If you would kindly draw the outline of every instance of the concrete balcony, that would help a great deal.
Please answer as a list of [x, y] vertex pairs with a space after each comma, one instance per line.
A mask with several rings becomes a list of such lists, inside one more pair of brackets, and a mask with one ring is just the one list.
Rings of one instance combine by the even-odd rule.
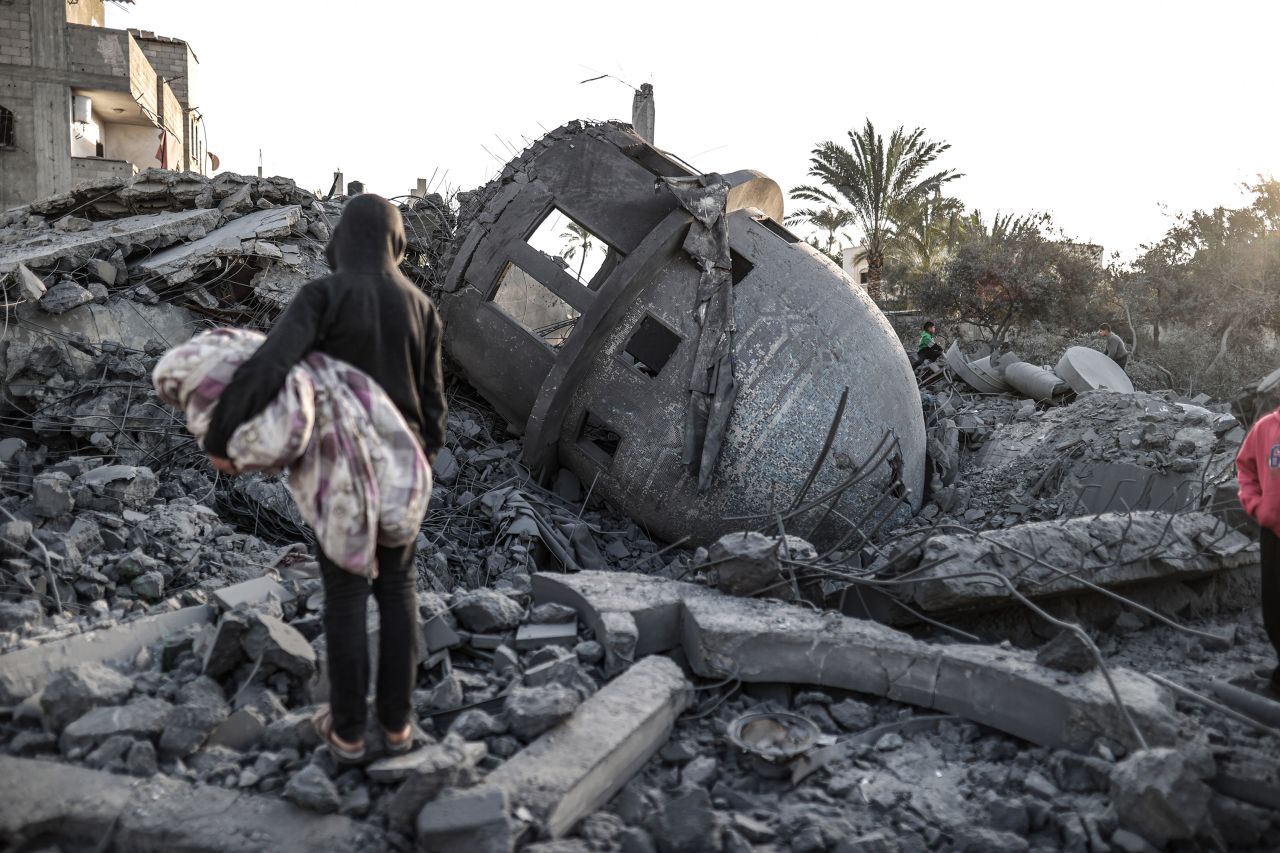
[[161, 107], [158, 102], [159, 88], [156, 73], [135, 39], [126, 31], [68, 24], [66, 28], [69, 71], [74, 80], [73, 86], [78, 93], [90, 95], [93, 99], [95, 112], [107, 121], [118, 123], [156, 125]]
[[73, 157], [71, 161], [72, 167], [72, 182], [73, 186], [88, 182], [98, 182], [105, 178], [119, 178], [126, 179], [136, 174], [138, 170], [133, 164], [127, 161], [93, 157]]

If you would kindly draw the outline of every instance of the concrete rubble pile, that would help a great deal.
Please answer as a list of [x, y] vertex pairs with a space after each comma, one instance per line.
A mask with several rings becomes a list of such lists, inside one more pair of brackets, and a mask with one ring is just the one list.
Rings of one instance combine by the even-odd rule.
[[[219, 321], [245, 323], [275, 316], [264, 308], [280, 309], [300, 284], [325, 271], [322, 252], [340, 206], [323, 202], [285, 178], [253, 178], [225, 172], [211, 179], [196, 174], [150, 169], [134, 177], [81, 185], [72, 192], [0, 214], [0, 279], [9, 303], [18, 303], [19, 325], [47, 326], [54, 317], [67, 337], [93, 333], [85, 305], [128, 319], [130, 311], [119, 304], [122, 299], [149, 306], [164, 305], [166, 314], [190, 323], [191, 316], [177, 311], [178, 306]], [[139, 350], [148, 335], [119, 320], [131, 334], [119, 343]]]
[[[1211, 401], [1082, 388], [1041, 400], [930, 385], [919, 395], [929, 458], [920, 495], [895, 477], [869, 499], [902, 505], [828, 544], [821, 496], [868, 460], [844, 453], [837, 423], [796, 468], [792, 510], [753, 521], [720, 516], [700, 529], [736, 532], [660, 542], [584, 459], [542, 472], [531, 463], [580, 438], [569, 430], [530, 454], [525, 423], [451, 374], [448, 430], [418, 548], [420, 637], [413, 752], [388, 757], [372, 717], [367, 766], [341, 767], [313, 731], [310, 714], [328, 698], [322, 588], [307, 531], [278, 476], [217, 477], [148, 384], [157, 356], [204, 320], [267, 326], [298, 284], [323, 270], [321, 248], [340, 209], [280, 180], [151, 172], [9, 212], [0, 233], [0, 264], [12, 326], [0, 348], [4, 397], [0, 481], [0, 840], [16, 849], [367, 850], [673, 853], [768, 851], [1122, 851], [1280, 848], [1280, 784], [1271, 704], [1233, 715], [1177, 692], [1178, 684], [1223, 697], [1228, 680], [1270, 660], [1265, 632], [1254, 611], [1258, 548], [1222, 505], [1243, 423]], [[406, 207], [412, 246], [405, 271], [437, 288], [475, 221], [430, 196]], [[761, 266], [799, 251], [755, 214], [734, 213], [734, 233]], [[513, 168], [497, 185], [512, 202], [536, 176]], [[621, 148], [646, 170], [672, 168], [637, 148]], [[826, 428], [837, 401], [824, 399], [806, 415]], [[994, 358], [974, 370], [998, 376], [1019, 362]], [[682, 212], [662, 207], [672, 247]], [[491, 238], [523, 231], [490, 216]], [[601, 125], [590, 146], [624, 132]]]
[[1003, 396], [972, 400], [962, 394], [925, 391], [922, 396], [930, 430], [933, 477], [929, 503], [917, 518], [922, 522], [955, 521], [977, 528], [1000, 528], [1031, 520], [1044, 520], [1091, 512], [1143, 509], [1173, 511], [1202, 506], [1210, 500], [1215, 485], [1231, 477], [1231, 466], [1245, 431], [1232, 415], [1150, 393], [1088, 392], [1065, 406], [1045, 407]]

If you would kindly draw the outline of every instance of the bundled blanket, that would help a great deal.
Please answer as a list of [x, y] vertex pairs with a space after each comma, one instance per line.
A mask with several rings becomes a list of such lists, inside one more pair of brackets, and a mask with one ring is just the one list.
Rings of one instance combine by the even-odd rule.
[[[431, 473], [423, 453], [406, 422], [384, 392], [366, 374], [341, 361], [314, 351], [290, 371], [283, 389], [266, 409], [240, 426], [228, 442], [228, 456], [241, 471], [288, 469], [288, 486], [304, 519], [314, 529], [320, 549], [333, 561], [353, 573], [376, 577], [376, 545], [402, 546], [414, 541], [431, 495]], [[216, 401], [238, 368], [261, 344], [265, 337], [257, 333], [225, 328], [203, 332], [165, 354], [153, 372], [153, 383], [164, 402], [184, 411], [191, 434], [203, 442]]]

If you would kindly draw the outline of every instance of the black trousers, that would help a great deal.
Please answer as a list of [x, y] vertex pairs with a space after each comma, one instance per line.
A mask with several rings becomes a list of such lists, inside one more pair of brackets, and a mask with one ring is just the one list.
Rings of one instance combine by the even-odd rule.
[[935, 344], [918, 350], [918, 358], [921, 364], [934, 361], [943, 355], [943, 351], [940, 345]]
[[373, 581], [342, 569], [322, 553], [318, 553], [325, 594], [324, 623], [327, 645], [330, 698], [335, 733], [345, 741], [362, 740], [366, 727], [369, 668], [366, 619], [368, 595], [372, 592], [377, 603], [380, 619], [376, 706], [377, 718], [386, 731], [400, 732], [408, 722], [412, 711], [411, 696], [415, 681], [418, 625], [414, 544], [396, 548], [379, 546], [376, 550], [379, 574]]
[[1280, 536], [1269, 529], [1262, 527], [1261, 540], [1261, 595], [1264, 626], [1270, 641], [1280, 657]]

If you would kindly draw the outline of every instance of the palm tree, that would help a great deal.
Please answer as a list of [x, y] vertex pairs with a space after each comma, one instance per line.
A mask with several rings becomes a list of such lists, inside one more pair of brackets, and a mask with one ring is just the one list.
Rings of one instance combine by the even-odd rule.
[[907, 206], [901, 215], [893, 233], [887, 253], [908, 275], [916, 276], [938, 271], [952, 253], [965, 231], [964, 205], [958, 198], [942, 196], [940, 189], [932, 195]]
[[784, 224], [790, 226], [809, 225], [826, 233], [825, 248], [816, 237], [810, 239], [809, 243], [837, 263], [841, 262], [840, 254], [835, 251], [835, 247], [842, 237], [841, 230], [854, 223], [854, 217], [849, 211], [836, 207], [830, 206], [818, 209], [808, 208], [797, 210], [784, 220]]
[[839, 207], [843, 205], [863, 231], [868, 263], [868, 292], [872, 299], [879, 299], [886, 250], [896, 224], [912, 205], [926, 198], [945, 183], [961, 176], [952, 169], [925, 176], [926, 169], [949, 148], [949, 144], [925, 139], [922, 127], [906, 133], [901, 126], [894, 130], [887, 146], [868, 118], [861, 132], [849, 131], [850, 148], [831, 141], [821, 142], [812, 152], [808, 174], [819, 180], [820, 184], [798, 186], [791, 191], [791, 199]]
[[990, 243], [997, 243], [1012, 240], [1035, 233], [1040, 233], [1050, 220], [1049, 215], [1034, 213], [1022, 216], [996, 213], [989, 222], [984, 219], [980, 210], [976, 209], [961, 220], [961, 231], [964, 236], [983, 240]]
[[566, 261], [570, 261], [576, 256], [580, 256], [580, 263], [577, 276], [581, 281], [587, 258], [594, 248], [594, 236], [590, 231], [571, 221], [566, 226], [567, 230], [560, 235], [561, 239], [566, 241], [565, 247], [560, 254]]

